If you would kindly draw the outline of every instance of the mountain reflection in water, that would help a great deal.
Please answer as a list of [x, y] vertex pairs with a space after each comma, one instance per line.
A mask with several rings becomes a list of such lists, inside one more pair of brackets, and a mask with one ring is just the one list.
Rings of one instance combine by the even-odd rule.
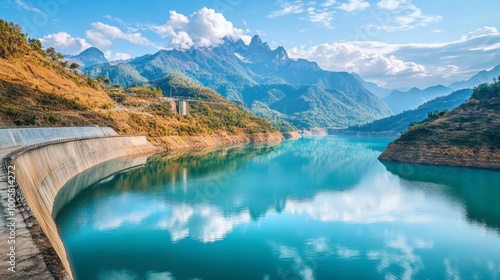
[[117, 174], [83, 191], [60, 211], [56, 221], [77, 279], [129, 278], [134, 279], [265, 279], [320, 279], [341, 278], [397, 279], [464, 277], [494, 278], [500, 275], [500, 238], [497, 231], [500, 217], [496, 204], [500, 197], [500, 192], [495, 188], [500, 176], [498, 172], [462, 169], [383, 164], [376, 159], [388, 143], [388, 139], [337, 137], [309, 137], [268, 148], [236, 148], [178, 156], [165, 155], [150, 158], [145, 166]]

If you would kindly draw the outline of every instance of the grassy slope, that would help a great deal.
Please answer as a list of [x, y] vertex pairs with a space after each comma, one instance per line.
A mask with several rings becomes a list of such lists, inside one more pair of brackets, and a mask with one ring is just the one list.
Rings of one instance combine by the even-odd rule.
[[[76, 71], [65, 68], [45, 55], [43, 51], [38, 50], [27, 44], [27, 40], [19, 29], [14, 28], [1, 21], [0, 46], [4, 47], [0, 52], [0, 126], [22, 125], [43, 126], [65, 126], [98, 124], [112, 127], [120, 133], [138, 133], [147, 135], [154, 142], [165, 142], [165, 137], [177, 135], [182, 136], [199, 136], [223, 134], [229, 133], [235, 135], [277, 131], [264, 119], [256, 116], [230, 103], [214, 92], [193, 83], [179, 76], [166, 78], [163, 82], [164, 87], [173, 82], [176, 88], [182, 89], [186, 97], [208, 100], [216, 100], [220, 103], [191, 103], [190, 116], [180, 116], [170, 112], [171, 104], [156, 97], [146, 97], [132, 96], [119, 89], [112, 89]], [[18, 47], [8, 45], [13, 42], [12, 38], [16, 38]]]
[[383, 160], [460, 166], [477, 167], [495, 169], [500, 169], [500, 81], [489, 85], [484, 84], [475, 89], [469, 101], [441, 117], [434, 120], [427, 120], [418, 125], [412, 127], [388, 147], [379, 158]]

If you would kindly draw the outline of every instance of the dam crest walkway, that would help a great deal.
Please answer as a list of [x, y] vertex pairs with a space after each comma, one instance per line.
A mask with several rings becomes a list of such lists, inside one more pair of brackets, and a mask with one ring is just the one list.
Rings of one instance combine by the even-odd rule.
[[[14, 211], [14, 215], [11, 215], [12, 208], [9, 209], [8, 190], [13, 186], [9, 184], [8, 171], [8, 159], [20, 153], [48, 145], [79, 140], [120, 136], [112, 129], [107, 127], [91, 126], [84, 127], [63, 127], [41, 128], [0, 128], [0, 159], [2, 163], [0, 170], [0, 246], [0, 279], [10, 279], [14, 280], [33, 279], [55, 279], [49, 270], [44, 259], [44, 255], [38, 248], [30, 231], [31, 223], [25, 222], [29, 216], [29, 211], [21, 211], [18, 207], [23, 202], [17, 202]], [[11, 246], [15, 247], [15, 272], [9, 271], [10, 266], [8, 254], [11, 254]], [[8, 244], [9, 238], [13, 233], [15, 237], [15, 244]], [[11, 223], [13, 220], [15, 224], [15, 229], [11, 230]]]

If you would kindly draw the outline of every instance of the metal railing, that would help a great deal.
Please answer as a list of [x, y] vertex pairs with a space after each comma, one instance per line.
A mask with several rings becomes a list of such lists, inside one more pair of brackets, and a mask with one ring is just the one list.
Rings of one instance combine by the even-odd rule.
[[0, 126], [0, 129], [25, 129], [29, 128], [30, 129], [41, 129], [45, 128], [49, 129], [54, 128], [82, 128], [97, 127], [101, 127], [97, 124], [93, 124], [95, 125], [76, 126], [52, 126], [48, 127], [32, 126]]
[[80, 137], [69, 137], [55, 140], [45, 141], [29, 145], [24, 146], [18, 149], [14, 150], [10, 152], [2, 158], [2, 165], [5, 176], [6, 176], [7, 184], [11, 184], [15, 187], [16, 196], [15, 194], [16, 205], [21, 211], [24, 210], [27, 215], [26, 219], [33, 217], [33, 214], [24, 196], [15, 176], [14, 175], [14, 180], [9, 180], [9, 167], [13, 160], [18, 156], [28, 151], [32, 150], [49, 145], [81, 140], [107, 138], [104, 136], [82, 136]]
[[[8, 184], [10, 184], [9, 179], [9, 167], [13, 160], [17, 157], [27, 152], [32, 150], [50, 145], [83, 140], [94, 139], [109, 138], [130, 137], [145, 136], [138, 134], [129, 134], [131, 135], [101, 136], [81, 136], [69, 137], [58, 139], [40, 142], [24, 146], [18, 149], [14, 150], [10, 152], [1, 159], [1, 164]], [[27, 216], [25, 219], [32, 218], [33, 214], [24, 196], [15, 176], [14, 175], [14, 179], [15, 180], [11, 181], [16, 191], [15, 199], [16, 199], [17, 206], [21, 211], [23, 208]]]

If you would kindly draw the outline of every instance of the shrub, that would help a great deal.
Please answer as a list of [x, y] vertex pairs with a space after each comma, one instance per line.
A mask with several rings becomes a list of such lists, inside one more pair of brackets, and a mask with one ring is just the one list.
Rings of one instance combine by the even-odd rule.
[[14, 58], [18, 58], [27, 53], [29, 48], [25, 34], [23, 34], [20, 26], [11, 22], [8, 22], [0, 19], [0, 57], [7, 59], [12, 57]]

